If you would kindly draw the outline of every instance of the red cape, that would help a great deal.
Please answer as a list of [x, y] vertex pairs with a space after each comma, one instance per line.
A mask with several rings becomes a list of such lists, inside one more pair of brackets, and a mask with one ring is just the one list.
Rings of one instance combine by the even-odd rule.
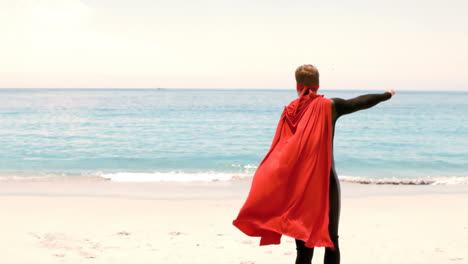
[[306, 242], [306, 247], [327, 247], [334, 248], [328, 232], [329, 195], [330, 173], [332, 157], [332, 134], [331, 101], [312, 92], [293, 101], [284, 109], [275, 134], [270, 150], [260, 164], [253, 178], [250, 193], [237, 218], [232, 223], [247, 235], [261, 237], [260, 245], [279, 244], [282, 235], [286, 235]]

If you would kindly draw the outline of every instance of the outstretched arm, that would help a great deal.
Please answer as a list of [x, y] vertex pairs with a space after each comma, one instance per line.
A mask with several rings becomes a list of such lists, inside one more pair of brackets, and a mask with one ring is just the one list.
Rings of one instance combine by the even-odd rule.
[[346, 100], [339, 98], [332, 98], [334, 120], [341, 116], [361, 110], [370, 108], [374, 106], [383, 101], [390, 99], [395, 93], [392, 89], [388, 89], [385, 93], [379, 94], [370, 94], [359, 96], [355, 98]]

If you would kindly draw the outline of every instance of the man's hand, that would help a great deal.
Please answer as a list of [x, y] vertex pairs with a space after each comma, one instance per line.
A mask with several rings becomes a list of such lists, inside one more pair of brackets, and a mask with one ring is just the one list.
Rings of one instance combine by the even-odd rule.
[[392, 96], [392, 98], [395, 94], [395, 91], [392, 89], [387, 89], [386, 92], [389, 92]]

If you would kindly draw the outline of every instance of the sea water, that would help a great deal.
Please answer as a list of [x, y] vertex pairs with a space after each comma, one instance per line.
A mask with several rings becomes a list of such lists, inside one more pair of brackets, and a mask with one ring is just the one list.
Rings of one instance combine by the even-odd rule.
[[[119, 181], [199, 181], [230, 180], [252, 176], [270, 146], [281, 112], [288, 103], [297, 97], [295, 90], [155, 89], [0, 89], [0, 179], [14, 178], [79, 177], [99, 177]], [[395, 97], [372, 108], [341, 117], [337, 122], [334, 145], [335, 162], [338, 174], [344, 180], [368, 183], [468, 183], [468, 92], [421, 92], [399, 91]], [[330, 98], [336, 97], [348, 99], [359, 95], [378, 91], [328, 91], [324, 89], [319, 92]]]

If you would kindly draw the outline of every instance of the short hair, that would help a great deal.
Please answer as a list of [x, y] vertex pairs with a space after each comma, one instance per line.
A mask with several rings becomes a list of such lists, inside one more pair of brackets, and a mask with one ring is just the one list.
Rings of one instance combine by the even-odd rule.
[[319, 73], [316, 67], [312, 65], [308, 64], [309, 65], [303, 65], [297, 68], [295, 74], [296, 82], [302, 85], [308, 86], [317, 85], [319, 84]]

